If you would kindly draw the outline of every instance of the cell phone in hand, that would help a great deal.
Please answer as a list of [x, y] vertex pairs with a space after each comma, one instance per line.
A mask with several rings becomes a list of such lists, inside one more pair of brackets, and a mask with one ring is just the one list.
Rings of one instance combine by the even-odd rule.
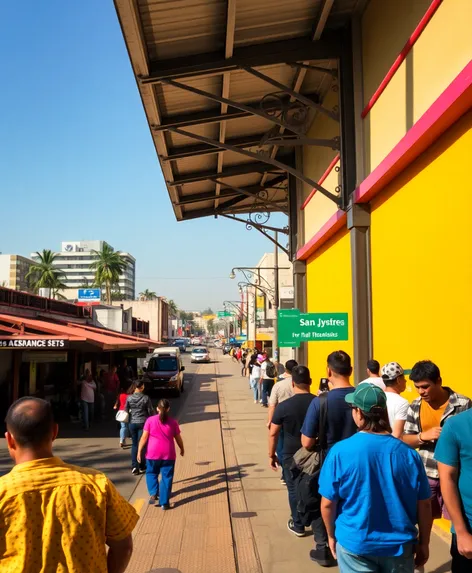
[[319, 391], [321, 392], [325, 392], [329, 391], [329, 379], [325, 378], [321, 378], [320, 380]]

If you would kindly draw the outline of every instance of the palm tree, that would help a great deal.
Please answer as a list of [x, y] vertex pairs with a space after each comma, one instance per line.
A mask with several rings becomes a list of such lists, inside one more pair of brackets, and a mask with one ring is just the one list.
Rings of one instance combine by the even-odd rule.
[[139, 299], [142, 300], [146, 301], [153, 300], [157, 298], [157, 294], [153, 291], [148, 290], [150, 289], [145, 289], [143, 292], [139, 293]]
[[171, 315], [175, 317], [178, 313], [178, 309], [177, 305], [174, 300], [170, 299], [168, 302], [168, 309]]
[[116, 251], [105, 242], [101, 251], [91, 250], [92, 254], [97, 258], [89, 267], [95, 272], [95, 284], [100, 287], [105, 286], [106, 295], [105, 298], [107, 304], [111, 306], [112, 298], [112, 287], [118, 285], [120, 276], [127, 267], [127, 263], [124, 257], [120, 252]]
[[62, 281], [65, 274], [53, 264], [59, 255], [50, 250], [44, 249], [41, 253], [36, 251], [35, 256], [36, 263], [29, 268], [26, 278], [36, 294], [42, 288], [46, 288], [51, 289], [52, 298], [64, 298], [58, 292], [68, 287]]

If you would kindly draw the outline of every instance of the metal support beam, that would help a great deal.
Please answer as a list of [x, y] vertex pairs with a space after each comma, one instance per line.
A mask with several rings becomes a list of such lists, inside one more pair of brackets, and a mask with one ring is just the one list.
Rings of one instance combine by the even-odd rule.
[[289, 260], [293, 261], [296, 257], [297, 247], [297, 234], [299, 211], [297, 203], [297, 179], [289, 174], [288, 181], [288, 191], [289, 223], [290, 232], [289, 239]]
[[289, 232], [287, 228], [278, 228], [266, 225], [259, 224], [251, 220], [247, 220], [241, 219], [233, 215], [223, 214], [218, 215], [232, 220], [240, 222], [255, 228], [259, 228], [270, 231], [282, 233], [288, 235]]
[[162, 83], [181, 89], [220, 103], [237, 108], [248, 113], [259, 117], [286, 129], [287, 129], [303, 137], [305, 134], [303, 130], [296, 127], [285, 122], [276, 115], [272, 115], [263, 111], [262, 109], [232, 100], [224, 97], [218, 96], [212, 93], [172, 80], [162, 80]]
[[[177, 147], [171, 148], [167, 157], [161, 159], [165, 161], [171, 161], [191, 157], [208, 155], [222, 152], [213, 146], [203, 145], [186, 145]], [[264, 135], [265, 134], [256, 134], [258, 135], [228, 139], [227, 143], [235, 146], [244, 148], [251, 147], [258, 145]]]
[[[258, 205], [265, 208], [272, 209], [276, 202], [268, 200], [249, 192], [244, 188], [242, 188], [227, 184], [215, 178], [215, 183], [233, 190], [244, 196], [241, 200], [247, 198], [252, 198], [256, 199]], [[232, 200], [225, 203], [225, 207], [229, 207], [241, 201]], [[223, 205], [219, 206], [223, 209], [224, 207]], [[286, 213], [286, 211], [282, 209], [283, 212]]]
[[[294, 261], [293, 266], [294, 301], [295, 308], [298, 308], [303, 313], [307, 311], [306, 267], [305, 261]], [[295, 358], [299, 364], [304, 364], [305, 366], [308, 362], [307, 349], [306, 343], [302, 343], [295, 351]]]
[[143, 84], [155, 84], [167, 79], [173, 79], [214, 75], [234, 70], [241, 66], [261, 66], [272, 65], [289, 61], [301, 61], [334, 59], [339, 57], [341, 45], [338, 31], [325, 32], [323, 39], [315, 42], [309, 37], [270, 42], [253, 46], [246, 46], [235, 49], [232, 56], [228, 58], [223, 57], [220, 51], [216, 52], [176, 58], [168, 60], [151, 62], [149, 66], [149, 75], [139, 77], [138, 81]]
[[223, 178], [244, 175], [251, 173], [264, 173], [268, 171], [277, 171], [270, 165], [261, 161], [253, 163], [248, 163], [232, 166], [224, 169], [222, 173], [218, 173], [214, 170], [210, 171], [200, 171], [183, 174], [180, 178], [176, 178], [172, 181], [166, 182], [170, 186], [174, 186], [183, 185], [205, 180], [217, 178]]
[[271, 157], [264, 157], [259, 154], [224, 143], [199, 135], [188, 132], [174, 127], [171, 131], [179, 134], [216, 147], [224, 149], [238, 153], [254, 159], [260, 159], [267, 164], [291, 174], [302, 181], [315, 188], [326, 197], [330, 199], [338, 205], [339, 203], [339, 198], [308, 177], [291, 166]]
[[354, 333], [354, 374], [355, 382], [359, 383], [365, 376], [365, 369], [367, 361], [373, 357], [372, 328], [372, 304], [370, 250], [370, 205], [356, 205], [351, 202], [347, 214], [347, 226], [350, 232], [352, 281], [352, 301]]
[[323, 32], [331, 10], [335, 0], [324, 0], [323, 5], [317, 23], [313, 37], [313, 41], [319, 41]]
[[339, 82], [341, 126], [341, 168], [342, 180], [341, 202], [340, 207], [345, 210], [347, 209], [351, 195], [354, 191], [356, 186], [356, 160], [355, 111], [353, 72], [351, 29], [346, 29], [343, 34], [342, 49], [341, 57], [339, 63]]
[[[314, 102], [302, 94], [292, 89], [251, 67], [240, 67], [246, 72], [266, 82], [307, 106], [326, 115], [335, 121], [339, 121], [339, 117], [337, 113], [328, 110], [318, 103]], [[291, 129], [288, 125], [284, 127]]]

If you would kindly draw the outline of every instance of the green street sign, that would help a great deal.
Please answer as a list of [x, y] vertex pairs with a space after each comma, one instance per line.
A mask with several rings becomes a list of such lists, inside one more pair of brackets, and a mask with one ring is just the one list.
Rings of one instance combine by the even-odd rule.
[[301, 342], [322, 341], [343, 341], [348, 340], [348, 313], [302, 313], [297, 309], [278, 310], [278, 341], [279, 347], [299, 347]]
[[228, 311], [218, 311], [217, 314], [217, 318], [221, 318], [230, 317], [232, 316], [232, 313]]

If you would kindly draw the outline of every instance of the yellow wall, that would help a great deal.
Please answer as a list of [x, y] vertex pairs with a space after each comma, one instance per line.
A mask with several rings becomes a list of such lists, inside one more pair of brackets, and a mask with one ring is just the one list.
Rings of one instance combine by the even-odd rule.
[[[365, 135], [365, 163], [366, 175], [376, 167], [467, 64], [472, 56], [472, 43], [470, 39], [470, 28], [472, 21], [472, 2], [468, 0], [444, 0], [412, 50], [364, 121]], [[429, 6], [432, 0], [371, 0], [363, 16], [362, 27], [364, 90], [364, 105], [370, 99]]]
[[[431, 359], [440, 367], [444, 383], [472, 398], [472, 384], [469, 376], [461, 374], [461, 364], [468, 359], [472, 346], [472, 211], [469, 205], [472, 194], [472, 181], [470, 177], [470, 151], [472, 147], [472, 112], [469, 112], [398, 178], [372, 204], [372, 245], [374, 357], [381, 362], [397, 361], [406, 369], [410, 369], [417, 360]], [[412, 399], [417, 396], [413, 389], [407, 397]]]
[[[301, 215], [304, 219], [305, 236], [303, 242], [307, 242], [326, 222], [337, 210], [335, 203], [321, 194], [317, 192]], [[311, 146], [303, 146], [303, 173], [317, 182], [324, 173], [331, 162], [338, 152], [327, 147]], [[322, 113], [317, 113], [314, 120], [307, 133], [307, 137], [330, 139], [339, 135], [339, 124]], [[323, 187], [329, 191], [335, 193], [335, 189], [339, 184], [339, 175], [334, 169], [330, 175], [323, 183]], [[338, 93], [330, 90], [323, 101], [323, 106], [331, 111], [338, 103]], [[312, 187], [304, 185], [303, 191], [305, 199], [311, 193]]]
[[349, 328], [349, 340], [340, 342], [330, 341], [308, 342], [308, 363], [314, 383], [314, 389], [316, 388], [320, 378], [326, 376], [326, 359], [329, 353], [335, 350], [344, 350], [352, 356], [353, 348], [353, 340], [351, 280], [350, 241], [348, 232], [344, 230], [338, 233], [308, 260], [306, 269], [307, 291], [307, 312], [348, 312]]

